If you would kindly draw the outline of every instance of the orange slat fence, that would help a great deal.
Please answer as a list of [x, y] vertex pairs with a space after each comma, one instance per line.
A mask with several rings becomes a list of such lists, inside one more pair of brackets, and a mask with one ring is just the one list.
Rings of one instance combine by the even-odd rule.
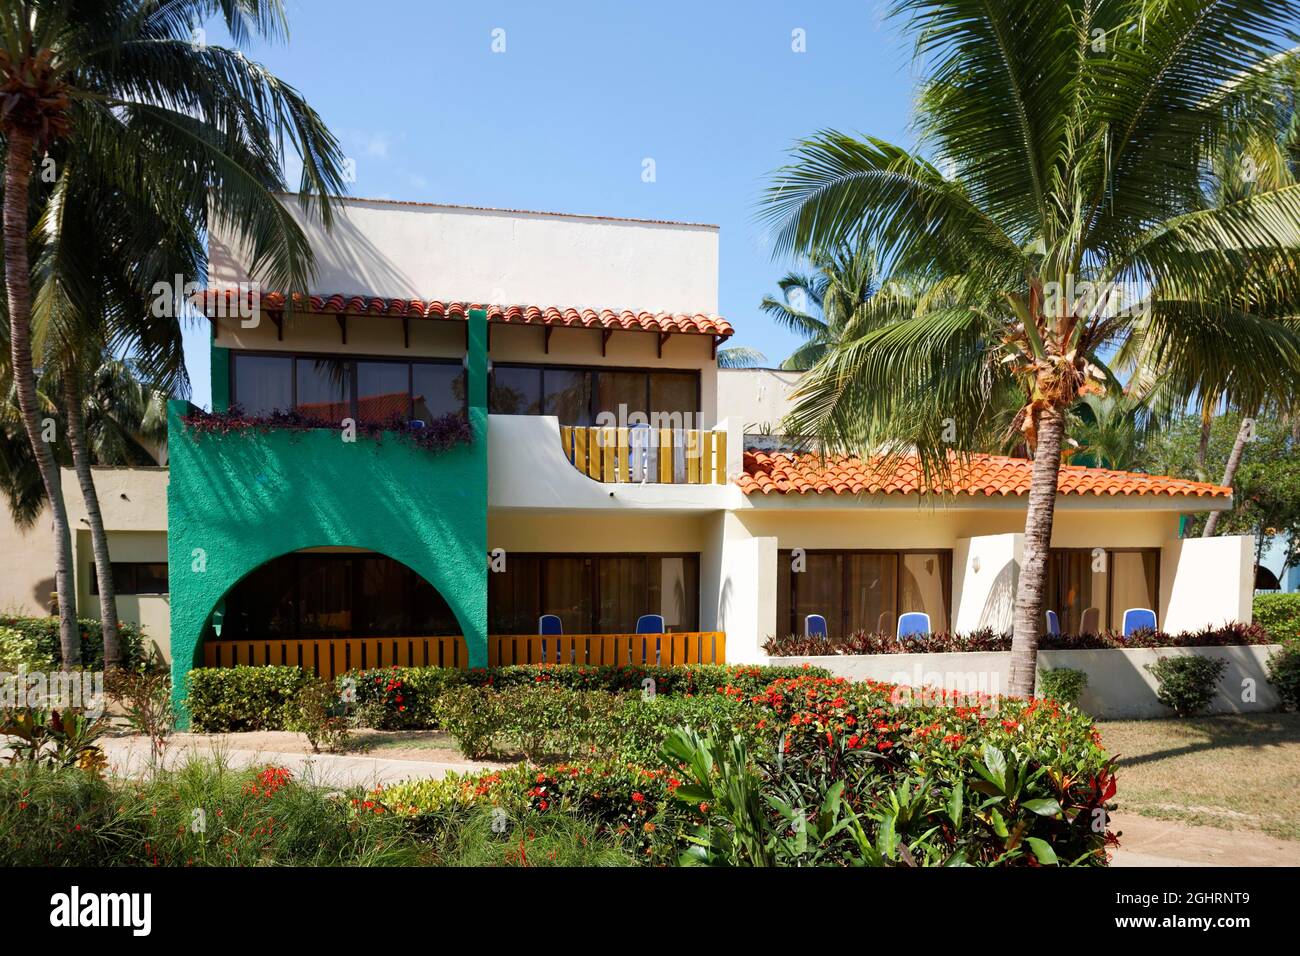
[[[329, 681], [348, 670], [396, 666], [468, 667], [468, 651], [462, 636], [423, 637], [215, 640], [204, 643], [204, 667], [221, 667], [281, 665], [302, 667]], [[667, 666], [702, 663], [725, 663], [725, 632], [697, 632], [656, 635], [623, 634], [611, 635], [491, 635], [488, 639], [488, 666], [516, 664], [653, 665]]]

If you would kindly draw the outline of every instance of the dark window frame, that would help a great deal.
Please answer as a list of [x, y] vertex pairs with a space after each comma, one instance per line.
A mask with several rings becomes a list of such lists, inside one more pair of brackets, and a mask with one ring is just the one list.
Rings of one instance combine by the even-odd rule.
[[[702, 586], [701, 573], [701, 553], [695, 552], [512, 552], [507, 555], [507, 573], [509, 573], [509, 561], [518, 558], [539, 559], [536, 607], [544, 607], [548, 581], [548, 568], [547, 559], [576, 559], [597, 562], [601, 559], [653, 558], [662, 559], [685, 559], [694, 563], [696, 592], [694, 606], [693, 629], [677, 633], [699, 633], [701, 606], [700, 590]], [[599, 634], [599, 617], [602, 605], [599, 566], [594, 563], [591, 569], [590, 595], [591, 619], [587, 622], [589, 626], [576, 633]], [[489, 633], [499, 633], [491, 625], [491, 602], [489, 599]], [[495, 572], [489, 570], [489, 581]]]
[[[1117, 548], [1101, 548], [1106, 554], [1106, 620], [1102, 622], [1102, 630], [1119, 629], [1112, 627], [1114, 621], [1115, 605], [1113, 593], [1115, 576], [1113, 572], [1114, 566], [1113, 556], [1117, 554], [1154, 554], [1154, 564], [1155, 607], [1150, 609], [1156, 613], [1159, 624], [1162, 580], [1161, 574], [1163, 549], [1159, 547], [1121, 547]], [[1049, 559], [1059, 554], [1084, 554], [1091, 557], [1096, 547], [1049, 548]], [[1050, 608], [1060, 614], [1056, 592], [1047, 596], [1054, 603]]]
[[[897, 572], [901, 570], [903, 556], [916, 554], [937, 555], [944, 564], [942, 579], [944, 604], [947, 618], [942, 624], [944, 630], [950, 629], [953, 614], [952, 599], [953, 549], [934, 548], [878, 549], [804, 549], [804, 555], [856, 556], [861, 555], [893, 555], [899, 560], [895, 576], [894, 607], [896, 611], [902, 604], [903, 575]], [[847, 637], [851, 602], [846, 599], [849, 593], [849, 563], [843, 560], [840, 567], [839, 600], [841, 606], [838, 633]], [[786, 634], [803, 634], [801, 623], [797, 621], [797, 586], [799, 575], [791, 571], [789, 575], [790, 592], [786, 597], [789, 609]], [[793, 549], [778, 549], [778, 562], [785, 561], [788, 568]], [[832, 636], [836, 633], [834, 622], [828, 621]], [[778, 610], [782, 598], [778, 593]], [[778, 613], [778, 631], [781, 624]]]
[[[167, 561], [147, 561], [125, 562], [111, 561], [110, 565], [115, 585], [114, 589], [117, 596], [165, 596], [169, 594], [169, 566]], [[159, 591], [153, 590], [139, 590], [139, 569], [146, 566], [151, 567], [157, 566], [163, 568], [163, 577], [167, 582], [167, 589]], [[96, 567], [93, 561], [89, 566], [89, 594], [99, 595]], [[118, 569], [130, 572], [131, 579], [135, 582], [128, 588], [116, 587]]]
[[[492, 370], [494, 374], [497, 369], [516, 369], [537, 370], [543, 373], [549, 370], [589, 373], [593, 376], [589, 381], [587, 414], [594, 425], [597, 412], [596, 401], [598, 386], [595, 376], [601, 372], [616, 373], [638, 373], [647, 375], [645, 393], [646, 413], [651, 415], [651, 385], [650, 376], [656, 373], [693, 376], [695, 384], [695, 407], [693, 413], [697, 418], [702, 415], [702, 371], [697, 368], [591, 365], [562, 363], [509, 362], [493, 363]], [[489, 390], [490, 397], [495, 384], [494, 379], [490, 375]], [[495, 414], [514, 414], [493, 412], [489, 398], [489, 411]], [[544, 398], [544, 377], [541, 397]]]
[[[463, 358], [407, 357], [353, 353], [327, 353], [274, 350], [232, 349], [230, 355], [228, 379], [230, 405], [238, 405], [237, 372], [238, 360], [240, 356], [282, 358], [290, 361], [290, 393], [293, 403], [292, 412], [298, 408], [298, 359], [341, 362], [348, 366], [347, 377], [350, 390], [349, 405], [351, 417], [358, 420], [358, 383], [357, 364], [363, 362], [386, 363], [407, 366], [407, 417], [410, 421], [414, 414], [414, 365], [459, 366], [464, 376], [468, 374]], [[468, 415], [468, 382], [466, 382], [466, 394], [461, 415]]]

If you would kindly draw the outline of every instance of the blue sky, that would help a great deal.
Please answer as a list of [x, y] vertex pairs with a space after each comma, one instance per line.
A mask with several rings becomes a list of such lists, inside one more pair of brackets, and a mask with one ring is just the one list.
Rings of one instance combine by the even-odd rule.
[[[764, 183], [796, 138], [831, 127], [907, 142], [909, 108], [914, 88], [910, 46], [879, 0], [729, 3], [609, 0], [429, 2], [425, 0], [377, 0], [361, 5], [340, 0], [289, 0], [291, 36], [287, 44], [253, 47], [250, 54], [307, 95], [356, 162], [355, 196], [704, 222], [720, 224], [720, 311], [739, 330], [733, 342], [762, 350], [774, 365], [791, 352], [796, 340], [757, 311], [758, 302], [793, 263], [772, 258], [753, 213]], [[205, 330], [194, 328], [189, 356], [196, 403], [209, 404]], [[642, 182], [642, 162], [654, 159], [656, 182]], [[505, 52], [493, 53], [495, 30], [504, 31]], [[792, 50], [794, 30], [803, 30], [805, 52]]]

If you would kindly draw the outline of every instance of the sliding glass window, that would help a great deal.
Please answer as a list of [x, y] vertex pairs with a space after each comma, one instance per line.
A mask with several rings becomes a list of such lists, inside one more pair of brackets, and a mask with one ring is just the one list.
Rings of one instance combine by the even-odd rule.
[[536, 415], [555, 415], [563, 425], [590, 426], [597, 423], [597, 416], [607, 412], [619, 421], [626, 421], [634, 415], [644, 416], [648, 423], [667, 428], [697, 428], [700, 408], [700, 381], [698, 372], [689, 370], [671, 371], [538, 365], [495, 365], [490, 392], [490, 411], [495, 414]]
[[586, 555], [510, 553], [503, 572], [489, 572], [489, 630], [495, 634], [536, 634], [541, 614], [558, 614], [566, 634], [607, 634], [632, 633], [641, 614], [661, 614], [669, 632], [696, 632], [699, 625], [699, 557], [694, 554]]
[[824, 615], [832, 640], [859, 631], [895, 634], [899, 615], [910, 612], [928, 613], [933, 631], [948, 630], [951, 583], [951, 551], [916, 552], [876, 551], [805, 551], [797, 563], [793, 551], [782, 550], [778, 553], [777, 628], [781, 634], [802, 634], [807, 615]]
[[294, 411], [325, 426], [337, 425], [348, 416], [364, 423], [381, 423], [397, 419], [426, 421], [453, 413], [465, 415], [467, 393], [464, 366], [458, 359], [413, 361], [378, 358], [355, 359], [321, 355], [271, 355], [234, 351], [230, 357], [231, 401], [252, 416], [265, 416], [277, 411]]
[[1159, 615], [1159, 591], [1160, 551], [1156, 549], [1100, 549], [1054, 549], [1050, 555], [1046, 608], [1057, 612], [1063, 633], [1080, 633], [1083, 628], [1083, 617], [1088, 608], [1097, 608], [1098, 627], [1122, 632], [1124, 610], [1135, 608], [1151, 609]]

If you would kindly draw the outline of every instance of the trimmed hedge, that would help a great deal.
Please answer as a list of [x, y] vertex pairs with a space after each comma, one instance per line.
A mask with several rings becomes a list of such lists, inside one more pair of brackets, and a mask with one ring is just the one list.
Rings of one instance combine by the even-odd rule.
[[[798, 635], [769, 639], [763, 647], [770, 656], [869, 655], [912, 653], [950, 653], [1011, 650], [1011, 634], [987, 629], [964, 633], [938, 632], [900, 639], [891, 634], [856, 632], [839, 641], [830, 642]], [[1274, 634], [1259, 624], [1230, 623], [1200, 630], [1172, 634], [1149, 630], [1139, 631], [1127, 638], [1111, 630], [1097, 635], [1071, 634], [1039, 636], [1039, 650], [1072, 650], [1255, 645], [1276, 643]]]
[[1256, 594], [1253, 604], [1254, 622], [1269, 631], [1278, 643], [1300, 638], [1300, 593]]
[[[396, 667], [349, 672], [336, 678], [336, 691], [362, 724], [379, 729], [437, 729], [436, 701], [449, 689], [466, 686], [501, 689], [547, 683], [570, 689], [644, 693], [650, 687], [656, 696], [698, 696], [729, 688], [748, 694], [760, 693], [772, 680], [802, 676], [830, 676], [826, 670], [804, 666], [698, 665], [670, 667], [555, 665], [515, 665], [471, 670], [429, 667]], [[194, 729], [211, 732], [283, 729], [288, 713], [285, 706], [297, 690], [311, 679], [311, 674], [296, 667], [198, 668], [190, 672], [190, 708]]]
[[200, 732], [228, 732], [284, 729], [292, 714], [290, 706], [299, 690], [315, 679], [313, 675], [301, 668], [288, 666], [241, 666], [230, 668], [204, 668], [190, 671], [187, 704], [191, 717], [193, 730]]
[[[35, 642], [36, 653], [46, 666], [56, 667], [62, 658], [58, 618], [53, 616], [37, 618], [0, 616], [0, 627], [14, 630], [27, 639]], [[78, 619], [81, 641], [82, 667], [90, 669], [103, 669], [103, 647], [101, 622], [97, 619]], [[128, 622], [119, 622], [124, 666], [135, 666], [145, 659], [143, 634], [138, 626]]]

